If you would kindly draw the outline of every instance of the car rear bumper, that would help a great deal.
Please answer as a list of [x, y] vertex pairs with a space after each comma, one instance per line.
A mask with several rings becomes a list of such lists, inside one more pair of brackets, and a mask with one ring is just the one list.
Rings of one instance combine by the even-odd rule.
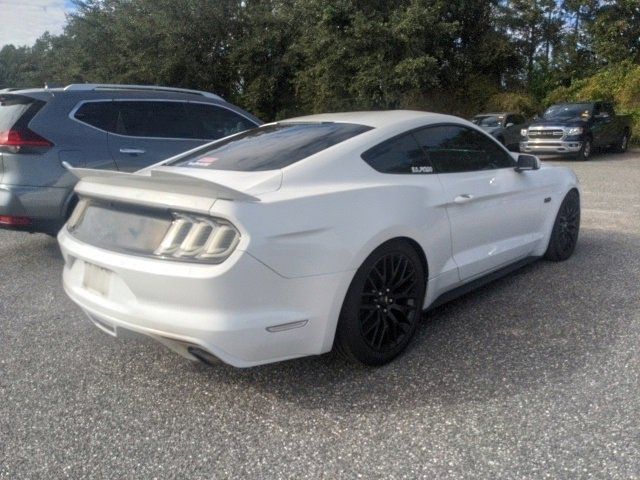
[[520, 142], [520, 152], [525, 153], [559, 153], [557, 154], [566, 153], [578, 153], [582, 147], [582, 141], [549, 141], [545, 142], [541, 141], [539, 142], [527, 141], [525, 142]]
[[[185, 357], [193, 359], [188, 347], [202, 349], [226, 363], [239, 367], [246, 367], [308, 355], [323, 353], [330, 350], [341, 304], [353, 272], [289, 279], [281, 276], [245, 252], [236, 251], [221, 265], [198, 265], [139, 257], [107, 251], [79, 242], [63, 228], [58, 237], [65, 261], [63, 280], [65, 290], [71, 299], [81, 307], [98, 327], [114, 336], [126, 335], [132, 332], [152, 337]], [[97, 270], [104, 278], [98, 282], [94, 277]]]
[[56, 233], [64, 222], [64, 206], [69, 194], [69, 190], [65, 188], [4, 185], [0, 183], [0, 216], [20, 217], [29, 219], [28, 225], [9, 225], [0, 223], [0, 228], [33, 232]]

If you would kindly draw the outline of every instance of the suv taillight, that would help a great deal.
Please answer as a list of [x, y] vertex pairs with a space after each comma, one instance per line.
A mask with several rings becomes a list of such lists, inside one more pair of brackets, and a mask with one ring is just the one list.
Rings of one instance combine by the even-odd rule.
[[29, 128], [29, 124], [44, 106], [46, 102], [25, 96], [12, 94], [0, 95], [0, 152], [19, 153], [29, 153], [40, 154], [51, 148], [54, 144]]
[[27, 128], [24, 128], [19, 130], [15, 129], [7, 130], [9, 131], [0, 132], [0, 147], [12, 147], [18, 149], [26, 147], [51, 147], [55, 145], [53, 143]]

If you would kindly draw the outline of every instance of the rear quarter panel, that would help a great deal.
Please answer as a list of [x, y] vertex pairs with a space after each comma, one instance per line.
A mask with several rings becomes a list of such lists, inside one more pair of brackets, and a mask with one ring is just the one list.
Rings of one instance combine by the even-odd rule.
[[403, 237], [416, 241], [423, 249], [429, 263], [429, 276], [433, 277], [452, 269], [450, 231], [445, 209], [442, 203], [442, 188], [436, 175], [391, 175], [397, 183], [359, 184], [315, 184], [288, 191], [274, 192], [263, 196], [261, 202], [251, 203], [230, 202], [219, 200], [215, 202], [211, 214], [226, 217], [237, 223], [243, 235], [247, 236], [246, 251], [284, 277], [292, 278], [356, 270], [373, 250], [389, 239]]

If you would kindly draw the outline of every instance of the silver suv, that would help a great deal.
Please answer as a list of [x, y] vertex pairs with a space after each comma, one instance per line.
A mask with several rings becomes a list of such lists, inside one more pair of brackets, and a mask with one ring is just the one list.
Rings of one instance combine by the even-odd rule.
[[184, 89], [150, 86], [78, 84], [61, 88], [0, 91], [0, 228], [56, 234], [76, 204], [73, 189], [76, 179], [62, 166], [63, 162], [80, 167], [135, 171], [192, 148], [261, 124], [260, 120], [211, 93]]

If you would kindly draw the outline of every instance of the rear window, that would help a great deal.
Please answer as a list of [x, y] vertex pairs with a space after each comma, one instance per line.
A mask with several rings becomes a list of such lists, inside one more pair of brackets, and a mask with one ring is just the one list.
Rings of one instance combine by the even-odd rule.
[[[0, 132], [8, 131], [17, 126], [19, 120], [27, 121], [31, 119], [37, 110], [42, 106], [43, 102], [38, 101], [27, 97], [16, 95], [11, 95], [7, 96], [0, 96]], [[29, 115], [25, 115], [28, 111]]]
[[263, 171], [283, 168], [371, 129], [371, 127], [355, 124], [326, 122], [328, 123], [283, 123], [265, 126], [246, 131], [228, 139], [223, 140], [205, 150], [174, 162], [172, 166], [238, 171]]

